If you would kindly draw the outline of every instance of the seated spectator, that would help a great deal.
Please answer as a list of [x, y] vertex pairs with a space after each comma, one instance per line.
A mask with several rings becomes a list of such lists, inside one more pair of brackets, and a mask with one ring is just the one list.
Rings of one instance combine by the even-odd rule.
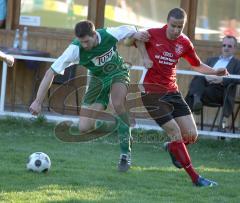
[[7, 9], [6, 2], [6, 0], [0, 0], [0, 28], [4, 27], [5, 23]]
[[[220, 120], [219, 126], [220, 130], [223, 130], [225, 121], [231, 114], [233, 110], [234, 104], [234, 100], [236, 91], [236, 87], [230, 88], [228, 92], [228, 97], [224, 98], [226, 94], [228, 85], [232, 83], [237, 83], [237, 79], [225, 78], [217, 76], [195, 76], [190, 84], [189, 90], [185, 99], [191, 109], [193, 113], [199, 114], [202, 107], [202, 102], [209, 104], [219, 104], [219, 103], [223, 105], [222, 116]], [[224, 36], [222, 44], [222, 55], [217, 57], [212, 57], [208, 58], [206, 64], [216, 69], [224, 67], [228, 70], [229, 74], [240, 74], [240, 61], [234, 57], [237, 47], [237, 39], [232, 36]]]

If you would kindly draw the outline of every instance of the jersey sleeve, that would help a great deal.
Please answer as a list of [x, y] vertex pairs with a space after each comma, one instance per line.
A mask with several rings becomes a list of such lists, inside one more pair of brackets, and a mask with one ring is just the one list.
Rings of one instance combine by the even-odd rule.
[[201, 62], [201, 60], [200, 59], [196, 53], [196, 52], [192, 43], [190, 42], [189, 41], [187, 50], [186, 52], [182, 57], [186, 60], [193, 66], [199, 66]]
[[60, 57], [56, 59], [56, 60], [51, 66], [52, 69], [55, 73], [63, 75], [64, 74], [64, 70], [68, 67], [74, 64], [78, 64], [79, 62], [79, 46], [78, 46], [71, 44], [70, 44]]
[[115, 27], [111, 27], [106, 29], [106, 32], [113, 36], [115, 38], [119, 41], [120, 41], [126, 38], [131, 37], [134, 33], [138, 32], [137, 31], [136, 27], [127, 25], [122, 25], [124, 26]]

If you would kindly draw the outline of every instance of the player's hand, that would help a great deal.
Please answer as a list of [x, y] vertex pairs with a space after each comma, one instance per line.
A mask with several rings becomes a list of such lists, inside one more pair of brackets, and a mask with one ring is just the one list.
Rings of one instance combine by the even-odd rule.
[[124, 45], [129, 47], [134, 45], [134, 43], [136, 39], [132, 38], [126, 38], [126, 40], [125, 38], [123, 42], [124, 44]]
[[29, 108], [30, 113], [33, 115], [38, 115], [41, 111], [41, 104], [37, 101], [35, 100], [31, 105]]
[[150, 35], [147, 31], [140, 31], [136, 32], [133, 36], [133, 38], [137, 39], [137, 40], [145, 42], [149, 41]]
[[8, 66], [12, 67], [14, 63], [14, 57], [10, 55], [6, 55], [6, 61], [4, 62], [6, 62]]
[[226, 68], [218, 68], [216, 71], [216, 75], [219, 76], [225, 76], [229, 75], [229, 74]]
[[143, 66], [148, 69], [152, 67], [153, 63], [152, 60], [151, 60], [148, 58], [144, 58], [143, 61]]

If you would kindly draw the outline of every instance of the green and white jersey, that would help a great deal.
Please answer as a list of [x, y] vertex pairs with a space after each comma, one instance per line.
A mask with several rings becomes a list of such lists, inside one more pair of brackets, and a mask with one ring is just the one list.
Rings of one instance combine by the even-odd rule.
[[117, 51], [116, 46], [117, 42], [131, 36], [136, 32], [136, 28], [133, 26], [129, 26], [125, 25], [123, 26], [115, 27], [111, 28], [101, 29], [96, 30], [98, 38], [98, 45], [90, 50], [84, 50], [81, 46], [79, 40], [75, 39], [72, 43], [57, 60], [53, 63], [51, 67], [55, 72], [59, 74], [63, 74], [65, 69], [69, 66], [73, 64], [79, 64], [89, 69], [91, 74], [97, 76], [102, 77], [114, 75], [122, 70], [123, 59], [119, 55]]

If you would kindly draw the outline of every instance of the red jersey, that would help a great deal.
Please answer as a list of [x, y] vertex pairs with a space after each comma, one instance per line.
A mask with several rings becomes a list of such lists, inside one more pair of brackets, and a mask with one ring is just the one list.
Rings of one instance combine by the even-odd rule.
[[[169, 40], [166, 35], [167, 24], [165, 26], [161, 28], [157, 28], [149, 29], [148, 31], [151, 36], [149, 42], [145, 43], [146, 49], [150, 58], [153, 62], [153, 66], [148, 70], [144, 79], [144, 83], [145, 91], [150, 92], [173, 92], [178, 91], [178, 87], [176, 81], [176, 65], [181, 57], [185, 59], [193, 66], [200, 66], [200, 60], [197, 55], [194, 48], [192, 43], [186, 35], [182, 34], [175, 40]], [[157, 88], [151, 85], [149, 84], [156, 84]]]

